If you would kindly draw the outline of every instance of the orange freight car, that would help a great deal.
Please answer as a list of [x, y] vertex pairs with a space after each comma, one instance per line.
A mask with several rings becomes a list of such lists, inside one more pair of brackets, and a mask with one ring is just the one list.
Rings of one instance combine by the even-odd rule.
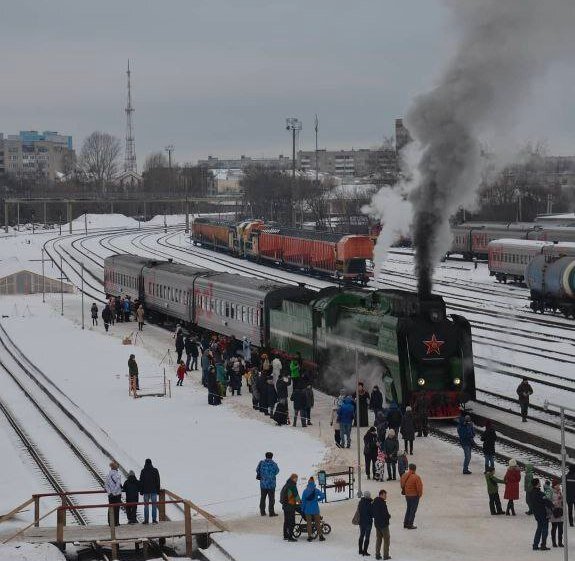
[[369, 236], [339, 234], [283, 228], [265, 228], [260, 231], [253, 232], [253, 238], [250, 257], [262, 260], [277, 262], [283, 265], [292, 266], [307, 272], [317, 272], [348, 281], [358, 281], [365, 283], [370, 275], [367, 270], [366, 260], [373, 258], [373, 243]]
[[210, 248], [227, 251], [232, 251], [234, 246], [234, 230], [235, 226], [233, 222], [218, 221], [210, 219], [201, 218], [197, 218], [193, 221], [192, 228], [192, 241], [194, 244], [199, 243]]

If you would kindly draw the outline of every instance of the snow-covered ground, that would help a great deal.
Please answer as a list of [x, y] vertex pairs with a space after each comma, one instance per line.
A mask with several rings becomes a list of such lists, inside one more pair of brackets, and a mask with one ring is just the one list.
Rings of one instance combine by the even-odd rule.
[[[299, 474], [301, 484], [319, 469], [356, 465], [355, 449], [341, 450], [334, 447], [329, 419], [332, 399], [317, 392], [312, 428], [279, 427], [252, 409], [249, 395], [228, 398], [221, 407], [208, 406], [206, 393], [194, 372], [179, 389], [172, 385], [172, 397], [147, 397], [135, 400], [127, 395], [126, 361], [130, 353], [135, 353], [140, 367], [142, 388], [158, 387], [165, 363], [159, 364], [174, 341], [167, 331], [148, 324], [136, 346], [121, 345], [122, 338], [134, 330], [133, 324], [117, 324], [107, 336], [101, 326], [80, 329], [80, 295], [65, 295], [64, 317], [60, 315], [60, 295], [49, 295], [43, 305], [40, 296], [0, 298], [0, 313], [4, 328], [28, 356], [83, 412], [90, 427], [101, 427], [122, 464], [138, 472], [147, 456], [160, 468], [163, 485], [224, 519], [232, 532], [215, 538], [239, 561], [297, 558], [337, 561], [356, 557], [357, 529], [351, 525], [356, 500], [325, 504], [321, 512], [334, 529], [326, 542], [288, 544], [281, 539], [281, 518], [260, 518], [258, 508], [259, 491], [254, 468], [267, 450], [273, 451], [281, 470], [279, 482], [283, 482], [293, 471]], [[542, 554], [530, 551], [534, 521], [523, 514], [524, 504], [520, 501], [517, 517], [490, 517], [481, 458], [473, 456], [473, 476], [461, 476], [461, 453], [458, 448], [433, 438], [416, 439], [414, 459], [424, 482], [424, 495], [417, 518], [417, 533], [402, 529], [404, 502], [397, 482], [362, 481], [374, 495], [381, 486], [388, 490], [391, 515], [392, 558], [408, 561], [511, 559], [537, 559]], [[0, 452], [5, 460], [0, 475], [0, 515], [46, 486], [3, 422], [0, 426]], [[41, 243], [54, 236], [54, 232], [24, 233], [0, 239], [0, 268], [17, 256], [26, 268], [39, 272]], [[134, 251], [130, 240], [145, 235], [145, 246], [171, 235], [169, 241], [186, 247], [185, 235], [129, 232], [110, 241], [122, 249]], [[60, 560], [59, 553], [42, 549], [0, 549], [0, 559], [31, 559]], [[92, 218], [93, 227], [125, 228], [120, 219]], [[103, 257], [107, 252], [91, 237], [85, 246]], [[485, 275], [481, 263], [477, 271], [460, 272], [455, 276]], [[10, 527], [30, 520], [31, 512], [24, 512]], [[212, 547], [206, 553], [212, 561], [222, 558]], [[550, 394], [547, 387], [540, 385], [537, 398]], [[174, 366], [166, 366], [168, 375], [174, 382]], [[4, 395], [5, 379], [0, 375], [0, 392]], [[514, 355], [508, 351], [504, 359], [514, 363]], [[105, 471], [108, 466], [102, 457], [99, 468]], [[559, 550], [546, 555], [559, 560]], [[451, 269], [440, 270], [448, 279]], [[498, 466], [498, 476], [504, 474], [504, 467]], [[7, 524], [0, 524], [0, 533], [4, 533]], [[161, 251], [177, 251], [161, 245]], [[510, 306], [514, 306], [513, 295], [509, 295]], [[199, 253], [186, 258], [200, 259]], [[548, 359], [541, 360], [541, 370]]]

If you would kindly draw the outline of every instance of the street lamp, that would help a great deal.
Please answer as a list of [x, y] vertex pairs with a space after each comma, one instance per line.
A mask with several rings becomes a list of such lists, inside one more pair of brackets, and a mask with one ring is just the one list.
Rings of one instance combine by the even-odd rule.
[[295, 180], [296, 162], [296, 133], [302, 130], [302, 123], [299, 119], [294, 117], [289, 117], [291, 118], [286, 118], [286, 130], [291, 131], [292, 133], [292, 176]]
[[[551, 402], [545, 399], [544, 406], [545, 410], [551, 408], [558, 409], [560, 413], [561, 446], [561, 459], [562, 481], [563, 513], [565, 517], [568, 511], [567, 498], [567, 486], [566, 482], [567, 470], [567, 452], [565, 438], [565, 411], [575, 412], [575, 408], [568, 407], [564, 405]], [[564, 546], [563, 557], [564, 561], [568, 561], [569, 557], [568, 546], [568, 524], [564, 522]]]

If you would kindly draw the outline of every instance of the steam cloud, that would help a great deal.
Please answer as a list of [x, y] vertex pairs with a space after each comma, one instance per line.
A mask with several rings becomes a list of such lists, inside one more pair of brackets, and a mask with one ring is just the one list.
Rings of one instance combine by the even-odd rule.
[[[508, 138], [508, 133], [522, 101], [536, 80], [542, 77], [551, 64], [566, 61], [575, 54], [575, 0], [447, 0], [461, 37], [455, 55], [433, 89], [415, 99], [406, 119], [407, 126], [416, 143], [418, 154], [415, 166], [409, 166], [412, 179], [398, 189], [411, 203], [411, 228], [416, 254], [415, 259], [419, 293], [424, 296], [431, 292], [434, 266], [450, 247], [449, 219], [461, 206], [470, 208], [481, 183], [483, 163], [479, 138], [484, 134], [494, 139]], [[402, 221], [396, 215], [406, 207], [391, 206], [393, 218], [388, 220], [389, 210], [380, 204], [389, 198], [381, 195], [371, 203], [371, 214], [384, 215], [384, 226], [376, 256], [384, 255], [391, 231]], [[377, 275], [381, 264], [375, 257]], [[500, 166], [510, 162], [499, 159]]]

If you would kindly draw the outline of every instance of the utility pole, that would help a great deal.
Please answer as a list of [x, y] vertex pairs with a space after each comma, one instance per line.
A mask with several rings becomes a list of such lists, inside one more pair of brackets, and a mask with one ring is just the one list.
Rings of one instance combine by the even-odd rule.
[[84, 306], [84, 264], [82, 261], [81, 268], [81, 305], [82, 309], [81, 312], [82, 326], [82, 330], [86, 329], [85, 328]]
[[60, 255], [60, 272], [61, 280], [60, 278], [61, 299], [61, 316], [65, 315], [64, 314], [64, 310], [63, 281], [63, 258], [61, 253]]
[[167, 146], [166, 145], [165, 150], [168, 154], [169, 179], [169, 183], [170, 191], [171, 193], [172, 187], [172, 153], [175, 149], [174, 145], [171, 144]]
[[[566, 519], [568, 511], [567, 494], [567, 483], [566, 479], [567, 475], [567, 452], [565, 438], [565, 411], [575, 412], [575, 408], [569, 407], [563, 405], [550, 402], [545, 399], [544, 406], [545, 410], [551, 408], [559, 410], [560, 414], [561, 446], [561, 461], [562, 479], [563, 513]], [[564, 529], [564, 542], [563, 557], [564, 561], [568, 561], [569, 557], [568, 525], [567, 520], [563, 523]]]
[[357, 470], [358, 486], [357, 497], [362, 498], [362, 480], [361, 457], [361, 447], [360, 443], [361, 439], [360, 424], [359, 401], [359, 362], [358, 351], [356, 347], [355, 352], [355, 366], [356, 388], [356, 433], [357, 455]]
[[291, 131], [292, 133], [292, 177], [295, 181], [296, 167], [296, 136], [302, 129], [302, 123], [299, 119], [294, 117], [289, 117], [291, 118], [286, 118], [286, 130]]
[[42, 258], [42, 302], [45, 303], [45, 251], [43, 247], [42, 248], [41, 254]]
[[318, 116], [319, 115], [315, 114], [314, 126], [315, 134], [315, 175], [316, 187], [319, 183], [319, 178], [318, 155], [318, 139], [319, 121]]

